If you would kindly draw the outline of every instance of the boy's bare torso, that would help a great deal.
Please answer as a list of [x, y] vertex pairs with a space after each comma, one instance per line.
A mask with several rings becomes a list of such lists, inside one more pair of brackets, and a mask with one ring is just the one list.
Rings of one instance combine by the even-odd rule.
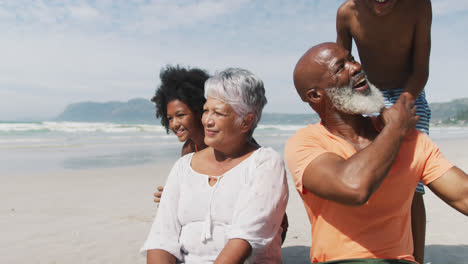
[[413, 46], [415, 35], [416, 25], [421, 14], [419, 4], [427, 0], [399, 0], [394, 7], [390, 14], [382, 16], [376, 16], [362, 0], [352, 0], [343, 4], [339, 11], [339, 15], [346, 16], [347, 23], [351, 34], [356, 43], [363, 68], [365, 70], [370, 81], [380, 89], [392, 89], [403, 88], [408, 78], [412, 71], [413, 63]]

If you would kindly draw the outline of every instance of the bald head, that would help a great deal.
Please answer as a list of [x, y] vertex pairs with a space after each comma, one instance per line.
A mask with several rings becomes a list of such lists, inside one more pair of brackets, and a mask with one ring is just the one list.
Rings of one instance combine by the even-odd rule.
[[381, 92], [367, 81], [365, 74], [361, 69], [361, 65], [355, 61], [349, 52], [335, 43], [328, 42], [317, 45], [311, 48], [301, 57], [296, 65], [294, 72], [294, 83], [298, 93], [303, 101], [307, 102], [322, 118], [328, 113], [339, 112], [349, 114], [368, 114], [379, 112], [384, 105], [384, 101]]
[[322, 88], [319, 86], [325, 83], [328, 79], [326, 75], [333, 63], [335, 56], [334, 52], [338, 51], [345, 51], [335, 43], [331, 42], [327, 42], [312, 47], [299, 59], [294, 70], [293, 78], [296, 89], [302, 100], [305, 101], [306, 92], [312, 88]]

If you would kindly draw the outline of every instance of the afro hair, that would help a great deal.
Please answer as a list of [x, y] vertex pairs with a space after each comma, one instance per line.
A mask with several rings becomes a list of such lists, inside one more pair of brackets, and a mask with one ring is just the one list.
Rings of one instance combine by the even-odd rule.
[[204, 83], [210, 77], [206, 71], [196, 68], [184, 68], [178, 65], [176, 66], [172, 66], [168, 65], [160, 71], [160, 77], [161, 83], [158, 87], [155, 94], [155, 96], [150, 100], [156, 104], [156, 117], [161, 119], [161, 124], [166, 128], [166, 132], [169, 133], [169, 122], [167, 118], [167, 104], [174, 100], [179, 100], [187, 105], [193, 112], [202, 114], [203, 106], [206, 100], [204, 96]]

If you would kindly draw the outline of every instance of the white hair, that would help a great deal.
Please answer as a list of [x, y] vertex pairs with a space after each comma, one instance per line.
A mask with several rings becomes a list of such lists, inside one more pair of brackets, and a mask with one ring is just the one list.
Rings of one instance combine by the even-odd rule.
[[267, 102], [264, 86], [262, 80], [248, 70], [237, 68], [229, 68], [216, 74], [205, 82], [205, 98], [211, 97], [218, 100], [226, 103], [230, 105], [239, 117], [240, 122], [247, 114], [251, 113], [254, 115], [254, 119], [248, 135], [251, 136], [254, 130], [261, 118], [262, 111], [264, 106]]
[[349, 86], [338, 88], [337, 87], [325, 89], [326, 92], [332, 102], [333, 106], [338, 110], [344, 113], [351, 114], [372, 114], [379, 113], [385, 105], [385, 101], [383, 95], [380, 90], [375, 87], [374, 85], [367, 81], [369, 88], [368, 93], [361, 93], [356, 91]]

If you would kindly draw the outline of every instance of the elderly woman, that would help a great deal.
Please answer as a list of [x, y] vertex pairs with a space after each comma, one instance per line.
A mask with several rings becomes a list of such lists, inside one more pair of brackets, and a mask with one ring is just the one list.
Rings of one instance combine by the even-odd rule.
[[198, 152], [188, 154], [179, 159], [170, 172], [158, 212], [150, 233], [142, 249], [147, 252], [147, 263], [281, 263], [281, 223], [285, 210], [288, 197], [288, 192], [283, 161], [279, 154], [270, 148], [264, 148], [252, 143], [251, 138], [266, 103], [265, 92], [262, 81], [248, 71], [241, 69], [228, 69], [205, 81], [205, 96], [207, 100], [203, 109], [202, 123], [205, 129], [205, 143], [208, 147]]

